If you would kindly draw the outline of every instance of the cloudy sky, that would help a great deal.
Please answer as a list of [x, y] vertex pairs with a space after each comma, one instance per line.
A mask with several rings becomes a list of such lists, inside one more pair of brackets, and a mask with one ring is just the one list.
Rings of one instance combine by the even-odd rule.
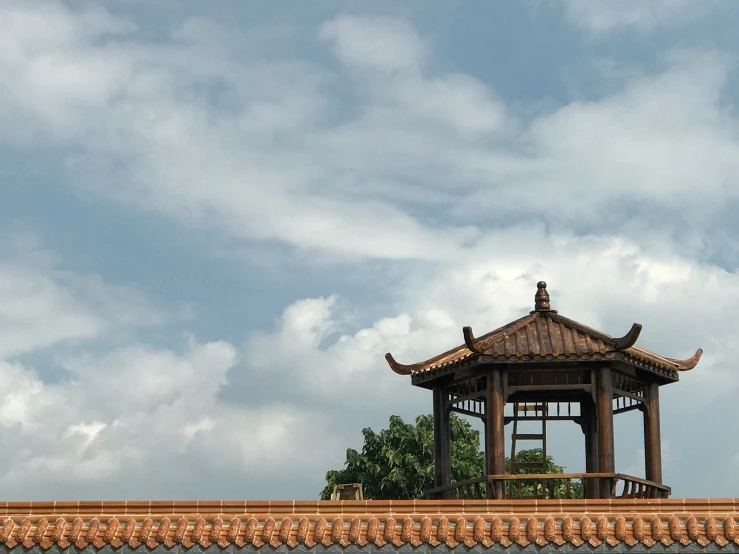
[[[399, 362], [414, 363], [461, 343], [463, 324], [481, 334], [532, 310], [536, 281], [547, 280], [554, 309], [617, 336], [637, 321], [645, 326], [639, 345], [669, 357], [690, 357], [699, 346], [706, 351], [699, 366], [662, 391], [664, 476], [676, 496], [739, 496], [738, 422], [739, 204], [739, 36], [735, 33], [739, 2], [679, 1], [363, 2], [268, 3], [128, 0], [89, 2], [6, 0], [0, 6], [0, 490], [6, 500], [93, 499], [317, 498], [326, 470], [341, 467], [346, 447], [361, 447], [362, 427], [383, 428], [392, 413], [409, 419], [431, 410], [431, 395], [389, 370], [382, 356], [390, 350]], [[641, 419], [634, 413], [616, 417], [617, 470], [643, 476]], [[553, 455], [572, 471], [583, 470], [583, 436], [573, 424], [554, 425]]]

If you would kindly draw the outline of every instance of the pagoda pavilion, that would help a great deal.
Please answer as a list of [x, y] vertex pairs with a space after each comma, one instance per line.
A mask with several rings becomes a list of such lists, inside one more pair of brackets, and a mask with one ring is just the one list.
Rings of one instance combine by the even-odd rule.
[[[469, 326], [463, 329], [464, 344], [422, 362], [409, 365], [399, 364], [389, 353], [385, 357], [394, 372], [411, 377], [412, 385], [433, 390], [435, 458], [435, 488], [427, 493], [434, 498], [521, 498], [526, 495], [538, 498], [570, 497], [572, 480], [580, 481], [586, 497], [606, 499], [615, 496], [634, 498], [666, 498], [671, 489], [662, 483], [659, 400], [659, 386], [679, 381], [679, 373], [694, 368], [702, 355], [700, 348], [691, 359], [676, 360], [649, 352], [635, 345], [642, 327], [635, 323], [626, 335], [616, 338], [563, 316], [551, 308], [545, 282], [538, 282], [534, 310], [524, 317], [477, 338]], [[485, 425], [486, 476], [459, 483], [451, 483], [451, 442], [449, 420], [450, 411], [481, 418]], [[546, 474], [546, 421], [574, 421], [584, 432], [585, 474]], [[646, 479], [616, 473], [614, 445], [614, 415], [638, 409], [643, 413]], [[539, 443], [542, 453], [541, 462], [518, 462], [515, 447], [523, 441]], [[510, 474], [505, 473], [505, 425], [512, 423]], [[541, 431], [536, 433], [519, 433], [519, 426], [526, 422], [537, 422]], [[554, 484], [565, 482], [565, 488], [556, 494]], [[506, 405], [511, 405], [511, 413], [506, 415]]]
[[[0, 554], [87, 554], [282, 553], [313, 554], [374, 552], [482, 554], [486, 552], [680, 553], [693, 552], [739, 554], [739, 499], [701, 499], [665, 498], [671, 491], [661, 482], [659, 386], [678, 380], [679, 372], [695, 367], [702, 352], [687, 360], [664, 358], [635, 346], [641, 326], [635, 324], [625, 336], [617, 339], [564, 317], [551, 310], [545, 284], [539, 282], [534, 311], [519, 320], [478, 338], [466, 327], [463, 345], [419, 364], [403, 365], [386, 356], [394, 372], [410, 376], [413, 384], [434, 391], [436, 486], [428, 493], [434, 499], [400, 500], [78, 501], [0, 502]], [[584, 430], [586, 473], [578, 474], [515, 473], [524, 464], [515, 456], [516, 441], [539, 441], [546, 452], [546, 421], [572, 420]], [[487, 475], [465, 483], [450, 483], [450, 411], [482, 418], [486, 426]], [[615, 473], [613, 415], [636, 408], [644, 414], [646, 480]], [[587, 499], [555, 498], [550, 482], [582, 480]], [[504, 430], [507, 423], [512, 429], [511, 469], [506, 476], [504, 462]], [[542, 424], [542, 433], [523, 433], [518, 426]]]

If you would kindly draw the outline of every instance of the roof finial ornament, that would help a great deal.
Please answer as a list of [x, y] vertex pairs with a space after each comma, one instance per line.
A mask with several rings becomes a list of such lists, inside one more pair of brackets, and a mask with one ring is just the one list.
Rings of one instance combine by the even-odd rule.
[[550, 300], [549, 295], [546, 289], [547, 285], [545, 281], [541, 281], [537, 283], [537, 291], [535, 295], [535, 311], [550, 311]]

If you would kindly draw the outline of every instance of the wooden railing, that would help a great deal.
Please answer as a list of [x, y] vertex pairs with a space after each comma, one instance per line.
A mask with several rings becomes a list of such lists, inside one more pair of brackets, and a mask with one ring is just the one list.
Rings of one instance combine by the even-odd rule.
[[533, 498], [544, 499], [578, 497], [572, 491], [581, 491], [585, 481], [593, 480], [596, 489], [604, 479], [609, 483], [610, 497], [623, 498], [667, 498], [672, 491], [669, 487], [652, 481], [616, 473], [573, 473], [569, 474], [537, 474], [491, 475], [464, 481], [426, 491], [426, 496], [430, 498], [475, 499], [496, 498], [496, 491], [502, 491], [503, 498], [510, 499]]
[[665, 485], [644, 479], [634, 477], [621, 474], [617, 474], [617, 479], [623, 483], [623, 488], [620, 494], [613, 495], [620, 498], [667, 498], [671, 493], [671, 488]]

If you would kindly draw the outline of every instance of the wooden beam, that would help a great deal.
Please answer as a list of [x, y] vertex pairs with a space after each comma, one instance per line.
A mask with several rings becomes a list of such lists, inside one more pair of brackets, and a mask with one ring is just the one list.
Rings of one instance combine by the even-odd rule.
[[650, 383], [644, 387], [645, 394], [644, 425], [645, 459], [646, 479], [653, 482], [662, 483], [661, 442], [660, 431], [659, 396], [659, 388], [657, 383]]
[[637, 394], [614, 387], [612, 389], [614, 394], [618, 396], [629, 398], [637, 402], [644, 402], [644, 397]]
[[471, 394], [456, 396], [448, 400], [448, 405], [454, 405], [469, 400], [484, 399], [486, 394], [484, 390], [478, 391]]
[[[488, 373], [487, 386], [486, 456], [488, 461], [487, 466], [493, 474], [505, 474], [504, 412], [505, 400], [504, 401], [502, 372], [498, 369], [493, 369]], [[503, 499], [503, 487], [501, 482], [490, 483], [487, 494], [488, 498]]]
[[[573, 421], [578, 424], [580, 416], [572, 415], [574, 416], [548, 416], [545, 418], [542, 416], [534, 416], [520, 417], [518, 418], [519, 422], [530, 421], [542, 421], [544, 418], [548, 421]], [[506, 416], [504, 419], [506, 426], [513, 421], [513, 416]]]
[[619, 408], [613, 410], [613, 414], [615, 415], [628, 412], [630, 411], [639, 410], [643, 410], [644, 408], [644, 404], [640, 402], [632, 405]]
[[508, 386], [508, 393], [511, 394], [518, 392], [538, 392], [561, 391], [585, 391], [589, 392], [592, 387], [588, 384], [552, 384], [550, 385], [545, 384], [541, 385], [524, 385]]
[[[606, 367], [596, 369], [596, 401], [598, 445], [598, 470], [602, 473], [611, 473], [615, 471], [614, 439], [611, 368]], [[600, 498], [611, 498], [611, 483], [604, 478], [600, 484]]]
[[450, 412], [454, 412], [459, 414], [477, 418], [479, 418], [485, 421], [486, 417], [485, 411], [480, 413], [455, 406], [452, 406], [448, 408]]
[[548, 394], [542, 391], [528, 392], [519, 391], [506, 398], [506, 403], [537, 403], [544, 402], [565, 404], [570, 403], [575, 404], [579, 402], [582, 397], [583, 391], [556, 391]]

